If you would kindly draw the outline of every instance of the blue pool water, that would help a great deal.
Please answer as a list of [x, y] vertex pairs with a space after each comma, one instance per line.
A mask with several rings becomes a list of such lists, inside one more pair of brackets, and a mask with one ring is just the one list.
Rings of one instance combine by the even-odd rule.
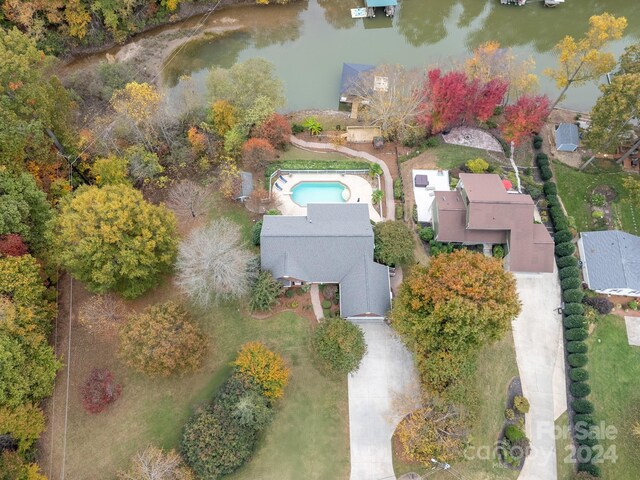
[[344, 203], [343, 192], [346, 188], [341, 182], [300, 182], [292, 188], [292, 200], [297, 204], [301, 206], [305, 206], [309, 203]]

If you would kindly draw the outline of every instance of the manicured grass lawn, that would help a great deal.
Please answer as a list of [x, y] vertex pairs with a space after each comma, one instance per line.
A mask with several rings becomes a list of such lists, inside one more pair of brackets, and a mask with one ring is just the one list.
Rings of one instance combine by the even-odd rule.
[[294, 146], [290, 146], [290, 148], [283, 152], [277, 161], [302, 160], [311, 160], [334, 161], [339, 161], [348, 160], [351, 158], [335, 152], [329, 152], [325, 153], [321, 152], [314, 152], [298, 148]]
[[[601, 319], [589, 340], [589, 362], [587, 366], [590, 374], [590, 383], [592, 390], [590, 398], [595, 407], [595, 416], [598, 423], [604, 421], [607, 426], [614, 426], [617, 430], [616, 439], [601, 439], [600, 443], [604, 448], [604, 463], [600, 464], [602, 471], [602, 478], [611, 479], [640, 479], [640, 440], [632, 435], [631, 430], [634, 423], [640, 421], [640, 347], [628, 345], [624, 321], [620, 316], [608, 315]], [[617, 454], [617, 459], [610, 458], [612, 453]]]
[[469, 160], [481, 158], [492, 164], [497, 163], [491, 157], [487, 155], [486, 151], [474, 148], [442, 143], [441, 145], [430, 149], [437, 157], [437, 161], [438, 167], [445, 169], [449, 169], [458, 167]]
[[[502, 340], [482, 349], [477, 360], [477, 369], [468, 391], [476, 393], [469, 397], [468, 406], [472, 408], [475, 419], [469, 433], [471, 447], [466, 451], [469, 459], [453, 464], [453, 469], [462, 477], [476, 480], [509, 479], [516, 479], [519, 473], [500, 467], [493, 452], [504, 422], [504, 412], [506, 405], [507, 390], [510, 380], [518, 374], [513, 338], [509, 331]], [[412, 465], [403, 462], [396, 456], [394, 463], [396, 475], [413, 471], [424, 474], [426, 470], [416, 470], [416, 464]], [[447, 472], [438, 472], [427, 478], [447, 480], [453, 477]], [[481, 456], [488, 457], [488, 459], [477, 458]]]
[[233, 302], [199, 315], [199, 321], [211, 340], [211, 348], [202, 369], [195, 375], [164, 379], [150, 379], [132, 372], [113, 356], [114, 344], [99, 341], [85, 347], [83, 352], [75, 349], [76, 362], [99, 362], [94, 366], [109, 366], [124, 386], [123, 395], [111, 409], [98, 415], [88, 415], [83, 411], [75, 394], [77, 387], [71, 393], [66, 469], [68, 478], [113, 479], [116, 470], [125, 467], [131, 455], [148, 444], [155, 444], [167, 448], [177, 448], [184, 422], [199, 406], [208, 402], [213, 393], [230, 373], [229, 365], [240, 345], [251, 340], [260, 340], [284, 356], [291, 369], [291, 379], [272, 424], [268, 427], [255, 455], [247, 466], [235, 475], [234, 479], [248, 479], [347, 478], [349, 465], [348, 416], [346, 378], [342, 381], [331, 380], [324, 377], [314, 368], [308, 348], [311, 326], [307, 320], [287, 312], [265, 320], [251, 319]]
[[[620, 167], [610, 161], [599, 161], [595, 167], [589, 167], [583, 172], [554, 161], [555, 180], [557, 183], [561, 199], [570, 216], [575, 218], [576, 226], [579, 231], [587, 231], [595, 229], [591, 214], [589, 201], [595, 187], [599, 185], [607, 185], [613, 188], [618, 196], [614, 204], [612, 215], [617, 228], [635, 234], [640, 234], [637, 225], [640, 220], [640, 208], [636, 205], [635, 212], [632, 205], [627, 201], [627, 193], [622, 183], [623, 178], [629, 175], [623, 172]], [[637, 221], [634, 224], [634, 213]]]
[[575, 475], [575, 467], [571, 462], [565, 461], [572, 451], [572, 438], [569, 430], [568, 413], [564, 412], [555, 422], [556, 430], [558, 433], [556, 437], [556, 457], [558, 480], [572, 480]]

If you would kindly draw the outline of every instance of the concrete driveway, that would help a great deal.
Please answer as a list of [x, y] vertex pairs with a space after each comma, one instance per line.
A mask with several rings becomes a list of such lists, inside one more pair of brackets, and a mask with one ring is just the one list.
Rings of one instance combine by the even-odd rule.
[[[515, 274], [519, 294], [522, 305], [522, 313], [513, 323], [513, 335], [517, 360], [523, 391], [530, 403], [530, 410], [526, 417], [526, 432], [531, 441], [531, 453], [525, 462], [524, 467], [519, 476], [519, 480], [557, 480], [554, 422], [567, 408], [561, 316], [555, 311], [560, 305], [561, 292], [557, 272], [544, 274]], [[559, 452], [562, 456], [567, 453]]]
[[395, 479], [392, 462], [391, 438], [397, 425], [404, 415], [392, 410], [392, 400], [397, 393], [409, 394], [414, 391], [418, 381], [411, 355], [390, 327], [384, 323], [362, 322], [357, 324], [363, 329], [367, 345], [367, 352], [358, 371], [348, 376], [351, 469], [350, 480], [364, 480]]

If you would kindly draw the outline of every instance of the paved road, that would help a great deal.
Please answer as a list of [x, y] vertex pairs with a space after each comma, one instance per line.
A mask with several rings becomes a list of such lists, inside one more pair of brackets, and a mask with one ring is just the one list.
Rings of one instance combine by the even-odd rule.
[[397, 392], [413, 392], [418, 381], [411, 355], [388, 325], [382, 323], [362, 322], [358, 325], [364, 330], [367, 347], [367, 352], [358, 371], [348, 376], [351, 471], [350, 480], [364, 480], [395, 479], [392, 462], [391, 438], [396, 426], [403, 416], [392, 411], [392, 400]]
[[519, 480], [557, 480], [554, 422], [567, 408], [564, 362], [564, 347], [562, 341], [562, 327], [560, 315], [554, 311], [560, 304], [561, 291], [557, 273], [544, 274], [515, 274], [519, 294], [522, 305], [522, 312], [513, 325], [513, 333], [517, 360], [524, 394], [530, 402], [530, 411], [526, 416], [526, 432], [531, 441], [532, 452], [519, 476]]
[[334, 151], [353, 157], [358, 157], [377, 164], [381, 166], [383, 173], [382, 177], [385, 187], [385, 195], [386, 215], [382, 215], [388, 220], [395, 220], [395, 201], [393, 195], [393, 179], [388, 167], [384, 161], [366, 152], [361, 152], [342, 146], [337, 146], [330, 143], [309, 142], [299, 139], [293, 135], [289, 138], [292, 144], [301, 148], [313, 150]]

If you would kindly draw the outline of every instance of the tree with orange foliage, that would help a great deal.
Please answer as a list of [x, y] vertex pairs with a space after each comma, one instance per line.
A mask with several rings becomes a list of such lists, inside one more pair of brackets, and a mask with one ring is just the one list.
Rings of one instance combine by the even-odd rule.
[[260, 138], [251, 138], [242, 146], [242, 161], [245, 168], [256, 171], [264, 169], [266, 166], [276, 158], [276, 154], [275, 150], [267, 140]]
[[208, 144], [206, 135], [200, 131], [197, 127], [193, 126], [189, 128], [187, 134], [187, 138], [191, 146], [194, 156], [199, 157], [206, 151]]
[[280, 398], [284, 392], [284, 388], [288, 382], [289, 370], [285, 365], [284, 361], [280, 355], [270, 350], [263, 343], [255, 341], [247, 343], [241, 348], [233, 364], [239, 376], [244, 377], [252, 381], [261, 388], [264, 395], [269, 398]]
[[284, 150], [289, 143], [292, 131], [290, 122], [281, 114], [274, 113], [259, 126], [254, 133], [253, 137], [266, 139], [273, 147], [282, 150]]
[[[392, 311], [393, 326], [415, 349], [420, 373], [427, 386], [437, 391], [443, 391], [456, 384], [471, 363], [471, 355], [480, 347], [498, 339], [510, 328], [510, 322], [521, 312], [514, 277], [504, 270], [499, 260], [462, 249], [449, 254], [442, 254], [432, 259], [428, 267], [415, 267], [403, 284]], [[431, 367], [434, 363], [440, 363], [438, 370]]]
[[517, 146], [534, 133], [539, 132], [543, 125], [551, 110], [549, 98], [546, 95], [533, 97], [529, 96], [521, 96], [516, 103], [505, 107], [504, 112], [504, 117], [502, 122], [500, 128], [505, 140], [509, 142], [513, 141]]

